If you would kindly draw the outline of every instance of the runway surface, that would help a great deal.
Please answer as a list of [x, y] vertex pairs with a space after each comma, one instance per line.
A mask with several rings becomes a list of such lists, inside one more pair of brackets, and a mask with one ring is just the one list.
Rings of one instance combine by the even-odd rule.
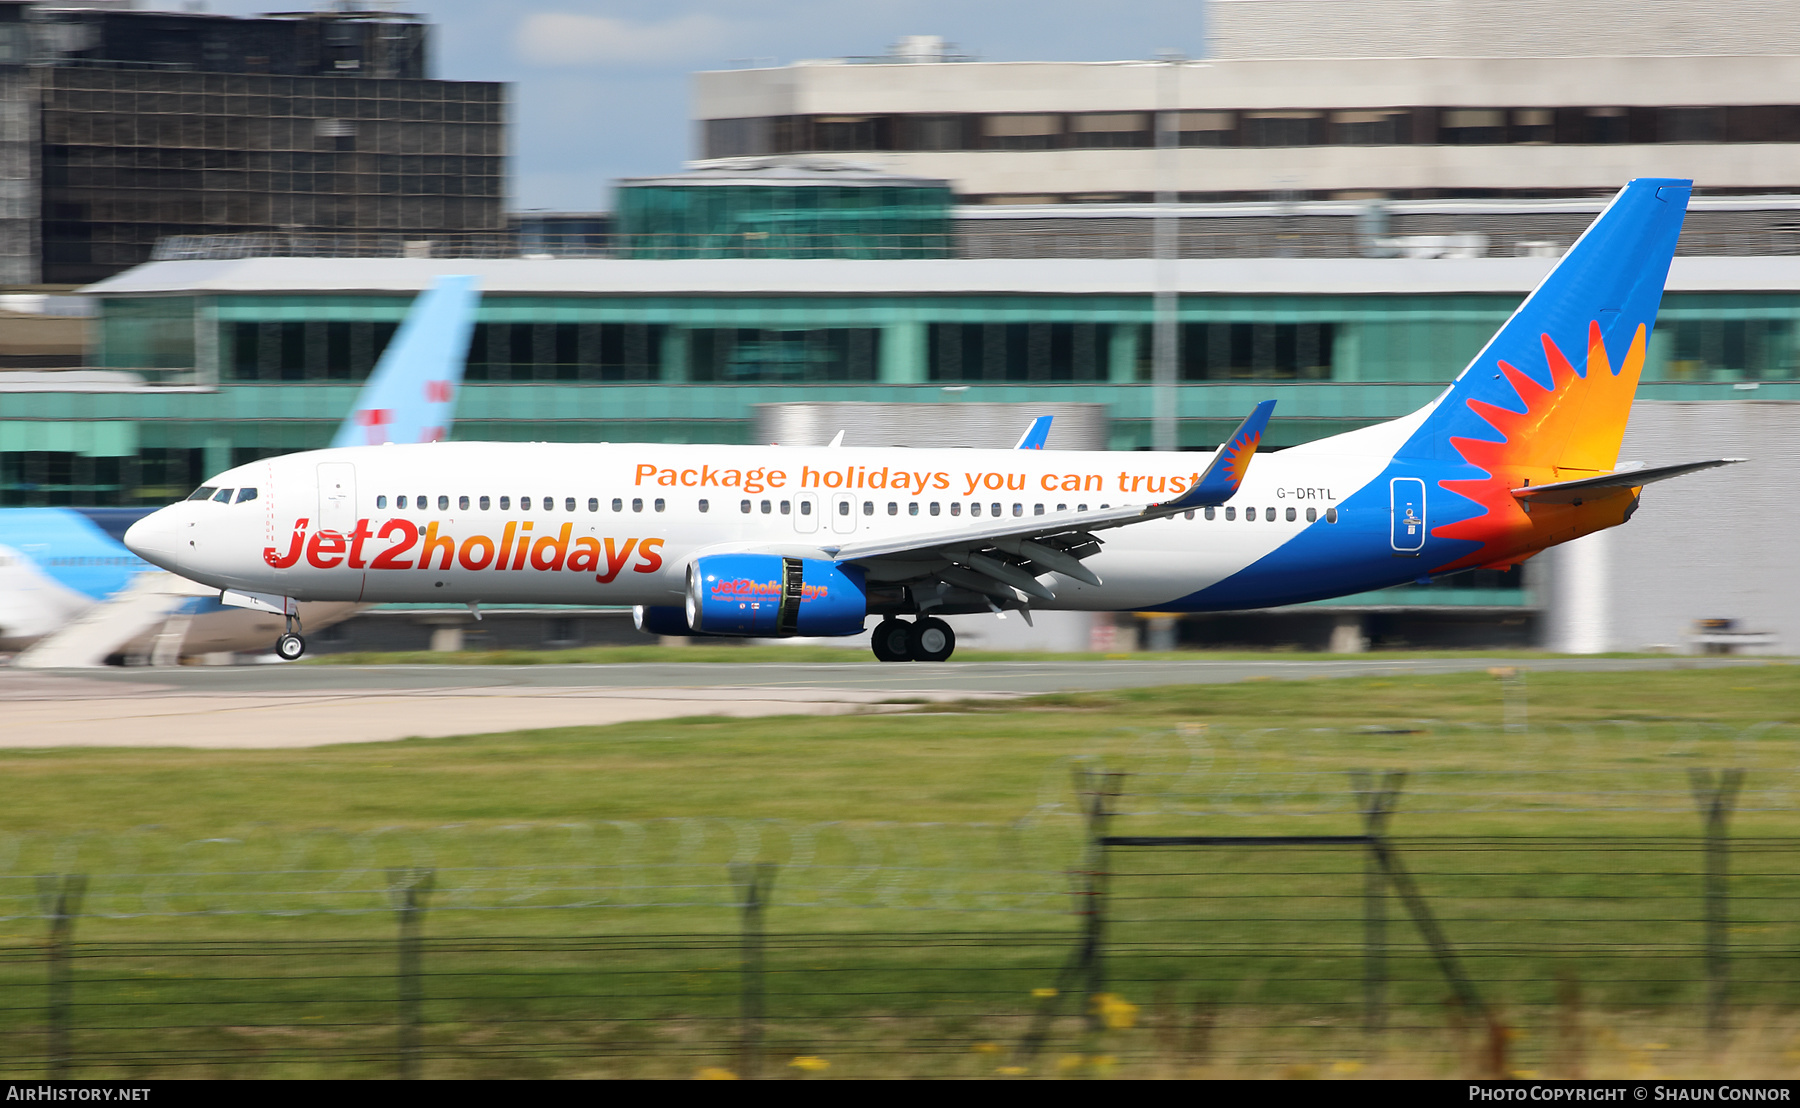
[[842, 714], [892, 711], [917, 702], [1160, 685], [1226, 683], [1254, 678], [1293, 679], [1469, 672], [1505, 665], [1540, 671], [1666, 670], [1771, 664], [1755, 658], [1372, 658], [1351, 660], [1085, 661], [919, 664], [656, 663], [604, 665], [469, 666], [345, 666], [319, 665], [0, 671], [0, 747], [149, 746], [268, 749], [708, 715]]

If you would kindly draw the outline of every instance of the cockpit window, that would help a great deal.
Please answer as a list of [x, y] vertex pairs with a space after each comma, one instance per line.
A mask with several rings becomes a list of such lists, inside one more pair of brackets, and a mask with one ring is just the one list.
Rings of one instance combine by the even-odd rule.
[[220, 489], [212, 499], [216, 502], [227, 504], [231, 503], [233, 494], [235, 490], [231, 489]]
[[258, 494], [258, 489], [251, 487], [239, 489], [235, 502], [239, 504], [256, 499]]
[[200, 487], [192, 494], [187, 499], [191, 501], [203, 501], [211, 499], [216, 491], [216, 487], [208, 486]]

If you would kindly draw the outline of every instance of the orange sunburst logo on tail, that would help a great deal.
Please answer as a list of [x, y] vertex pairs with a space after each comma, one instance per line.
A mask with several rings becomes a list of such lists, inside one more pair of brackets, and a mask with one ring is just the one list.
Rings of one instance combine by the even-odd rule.
[[1226, 447], [1224, 465], [1222, 475], [1232, 487], [1241, 484], [1247, 472], [1248, 465], [1259, 447], [1261, 431], [1234, 440]]
[[1470, 554], [1434, 569], [1438, 572], [1519, 561], [1544, 547], [1622, 522], [1636, 496], [1630, 490], [1615, 490], [1578, 505], [1537, 504], [1528, 512], [1509, 490], [1601, 474], [1613, 470], [1645, 357], [1647, 328], [1639, 324], [1619, 371], [1614, 373], [1598, 323], [1590, 323], [1585, 376], [1578, 373], [1547, 333], [1541, 339], [1553, 384], [1548, 388], [1503, 360], [1497, 364], [1524, 404], [1523, 412], [1471, 398], [1467, 406], [1501, 434], [1499, 442], [1453, 436], [1449, 441], [1466, 462], [1487, 472], [1485, 477], [1438, 482], [1442, 488], [1468, 498], [1483, 508], [1481, 514], [1433, 529], [1435, 536], [1479, 542], [1481, 546]]

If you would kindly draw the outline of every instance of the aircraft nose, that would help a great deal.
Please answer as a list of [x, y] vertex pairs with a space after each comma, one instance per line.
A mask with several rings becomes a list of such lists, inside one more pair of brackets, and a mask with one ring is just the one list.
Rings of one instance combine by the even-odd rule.
[[176, 552], [176, 529], [172, 508], [164, 508], [150, 514], [129, 527], [123, 537], [124, 545], [136, 555], [153, 564], [171, 569]]

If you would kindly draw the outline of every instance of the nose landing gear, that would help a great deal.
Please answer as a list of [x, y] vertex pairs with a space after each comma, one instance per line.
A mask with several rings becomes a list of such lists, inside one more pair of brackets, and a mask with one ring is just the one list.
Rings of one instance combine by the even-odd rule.
[[294, 616], [289, 614], [286, 618], [286, 631], [278, 638], [275, 648], [277, 655], [285, 661], [293, 661], [298, 659], [305, 653], [305, 641], [299, 633], [299, 620]]
[[884, 662], [911, 661], [941, 662], [949, 659], [955, 649], [955, 635], [949, 625], [940, 619], [928, 617], [909, 622], [891, 617], [882, 620], [873, 633], [872, 648], [877, 659]]

